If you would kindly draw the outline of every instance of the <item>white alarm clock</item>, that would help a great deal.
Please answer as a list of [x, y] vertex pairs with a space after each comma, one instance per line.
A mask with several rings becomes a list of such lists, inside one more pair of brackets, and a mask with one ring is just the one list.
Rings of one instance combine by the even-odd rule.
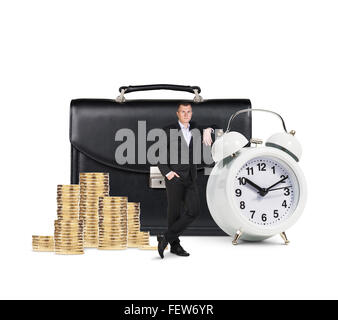
[[[287, 132], [283, 118], [277, 113], [262, 109], [245, 109], [237, 112], [230, 117], [226, 132], [216, 140], [212, 147], [212, 157], [216, 163], [209, 176], [206, 193], [208, 207], [213, 218], [220, 228], [233, 238], [233, 244], [237, 244], [239, 239], [254, 241], [264, 240], [277, 234], [281, 235], [287, 245], [289, 242], [284, 232], [295, 223], [303, 212], [307, 195], [305, 178], [298, 164], [301, 154], [301, 147], [298, 141], [294, 136], [295, 131]], [[277, 115], [282, 121], [284, 132], [277, 133], [268, 138], [264, 146], [260, 140], [251, 139], [250, 147], [246, 147], [249, 142], [245, 136], [240, 133], [230, 130], [231, 121], [239, 114], [253, 111], [263, 111]]]

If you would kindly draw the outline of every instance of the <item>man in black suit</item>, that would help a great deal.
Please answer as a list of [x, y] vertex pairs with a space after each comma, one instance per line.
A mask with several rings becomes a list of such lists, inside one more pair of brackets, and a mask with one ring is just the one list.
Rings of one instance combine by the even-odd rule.
[[[160, 171], [165, 178], [168, 206], [167, 212], [168, 220], [168, 228], [166, 233], [157, 236], [158, 242], [158, 251], [161, 257], [164, 257], [163, 253], [169, 242], [170, 244], [170, 252], [182, 256], [189, 256], [189, 253], [184, 250], [180, 244], [179, 236], [186, 228], [191, 223], [197, 218], [200, 213], [200, 206], [198, 190], [196, 181], [197, 177], [197, 166], [194, 162], [194, 151], [195, 141], [201, 143], [201, 133], [203, 133], [203, 143], [206, 145], [212, 145], [212, 139], [211, 134], [216, 129], [216, 125], [204, 126], [199, 126], [196, 122], [190, 121], [192, 117], [192, 108], [190, 103], [180, 103], [176, 112], [178, 119], [176, 123], [166, 126], [164, 129], [167, 135], [167, 162], [158, 165]], [[172, 160], [170, 156], [170, 148], [176, 143], [177, 162]], [[170, 135], [171, 130], [178, 130], [180, 139], [174, 141]], [[186, 208], [184, 214], [180, 215], [182, 202]], [[199, 135], [199, 140], [194, 140], [197, 138], [196, 133]]]

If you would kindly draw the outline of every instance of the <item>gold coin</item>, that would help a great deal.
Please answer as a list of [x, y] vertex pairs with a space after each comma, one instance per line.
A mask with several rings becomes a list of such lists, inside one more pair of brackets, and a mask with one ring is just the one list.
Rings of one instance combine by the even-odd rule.
[[62, 246], [58, 246], [60, 247], [55, 247], [55, 250], [56, 252], [61, 251], [83, 251], [84, 247], [82, 246], [77, 246], [79, 247], [73, 246], [68, 246], [70, 247]]
[[84, 253], [83, 249], [82, 251], [55, 251], [56, 254], [61, 255], [80, 255], [84, 254]]
[[99, 193], [94, 193], [83, 195], [81, 195], [80, 200], [80, 204], [93, 204], [95, 203], [98, 207], [99, 205], [98, 198], [101, 193], [102, 195], [102, 192], [97, 192]]
[[52, 240], [53, 238], [53, 236], [46, 236], [32, 235], [33, 240], [34, 239], [45, 240]]
[[[84, 190], [88, 190], [100, 188], [109, 188], [109, 181], [101, 180], [103, 181], [80, 181], [80, 192]], [[107, 196], [109, 196], [108, 194]]]
[[79, 174], [80, 178], [82, 176], [109, 176], [109, 173], [107, 172], [80, 172]]
[[127, 212], [127, 208], [125, 204], [122, 203], [106, 204], [99, 201], [98, 205], [100, 209], [101, 208], [104, 209], [106, 208], [110, 210], [114, 209], [118, 209], [120, 210], [122, 209]]
[[[72, 226], [72, 224], [57, 224], [54, 226], [54, 230], [81, 230], [83, 228], [83, 224], [79, 225], [77, 220], [76, 219], [72, 219], [77, 222], [75, 225], [75, 222]], [[61, 221], [70, 221], [68, 220], [58, 220]]]
[[99, 220], [99, 222], [98, 222], [100, 226], [113, 227], [123, 227], [127, 228], [127, 221], [122, 221], [124, 220], [119, 221], [105, 220]]
[[67, 236], [75, 236], [83, 234], [83, 230], [55, 230], [54, 235], [55, 233], [55, 237], [58, 236], [64, 235]]
[[144, 245], [146, 246], [140, 246], [139, 249], [144, 250], [156, 250], [159, 248], [156, 246]]
[[84, 184], [100, 184], [104, 183], [108, 184], [109, 182], [109, 178], [104, 177], [102, 178], [92, 178], [88, 177], [86, 178], [80, 178], [79, 181], [80, 187]]
[[56, 195], [57, 193], [57, 196], [62, 198], [63, 197], [67, 197], [74, 198], [79, 197], [80, 193], [80, 188], [76, 189], [78, 190], [57, 190]]
[[81, 195], [73, 196], [57, 195], [56, 200], [57, 198], [58, 205], [65, 203], [67, 203], [67, 204], [71, 202], [75, 202], [73, 203], [79, 202], [80, 196]]
[[46, 242], [44, 243], [38, 242], [32, 242], [32, 246], [35, 247], [49, 247], [54, 246], [54, 241], [50, 242]]
[[73, 201], [71, 200], [67, 200], [65, 201], [57, 199], [57, 208], [61, 208], [65, 207], [68, 208], [77, 208], [79, 205], [79, 199]]
[[118, 205], [122, 204], [126, 206], [127, 206], [128, 201], [127, 203], [126, 199], [122, 199], [113, 198], [115, 199], [108, 197], [110, 196], [101, 196], [100, 195], [99, 200], [102, 204], [111, 205], [117, 204]]
[[127, 235], [128, 235], [126, 231], [120, 230], [122, 231], [105, 231], [107, 232], [101, 231], [99, 232], [99, 236], [106, 237], [118, 237], [116, 236], [123, 237], [127, 237]]
[[100, 250], [124, 250], [128, 248], [124, 246], [109, 247], [111, 246], [104, 247], [102, 246], [97, 248]]
[[77, 221], [79, 218], [79, 214], [75, 215], [76, 214], [72, 215], [68, 214], [69, 215], [65, 214], [59, 214], [58, 212], [57, 217], [58, 215], [58, 220], [62, 221], [63, 220], [67, 220], [72, 219]]
[[107, 195], [107, 192], [109, 192], [109, 185], [105, 184], [100, 184], [102, 185], [95, 184], [97, 185], [91, 185], [81, 186], [80, 195], [80, 196], [84, 196], [89, 194], [99, 194], [99, 197], [103, 197]]
[[126, 217], [122, 216], [111, 216], [105, 215], [107, 216], [99, 215], [98, 217], [99, 221], [105, 222], [103, 221], [110, 222], [126, 222], [129, 220]]
[[126, 226], [122, 226], [108, 225], [110, 226], [106, 225], [99, 225], [98, 228], [99, 230], [106, 231], [123, 231], [127, 232], [128, 228]]
[[77, 190], [79, 189], [79, 185], [77, 184], [72, 184], [70, 185], [57, 185], [57, 190]]
[[100, 245], [109, 244], [127, 244], [127, 239], [121, 238], [99, 238], [99, 243]]
[[75, 208], [69, 208], [63, 207], [65, 208], [59, 208], [58, 207], [57, 212], [63, 213], [61, 212], [70, 213], [78, 213], [80, 212], [79, 208], [73, 207]]
[[99, 234], [101, 236], [123, 236], [127, 237], [127, 232], [124, 230], [119, 231], [113, 230], [109, 231], [100, 231]]

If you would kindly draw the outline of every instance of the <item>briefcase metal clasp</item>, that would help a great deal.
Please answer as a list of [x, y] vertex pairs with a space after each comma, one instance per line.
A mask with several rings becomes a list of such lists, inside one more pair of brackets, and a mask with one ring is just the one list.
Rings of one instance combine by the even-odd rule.
[[157, 166], [151, 166], [150, 168], [149, 187], [152, 188], [165, 188], [165, 179], [164, 177]]

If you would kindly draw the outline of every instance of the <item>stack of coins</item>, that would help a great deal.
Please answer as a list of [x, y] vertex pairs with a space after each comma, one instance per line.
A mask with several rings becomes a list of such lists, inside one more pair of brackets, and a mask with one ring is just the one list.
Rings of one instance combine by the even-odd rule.
[[54, 237], [52, 236], [41, 236], [33, 235], [32, 238], [32, 245], [33, 251], [44, 252], [53, 252], [54, 250]]
[[69, 219], [74, 219], [79, 220], [79, 211], [80, 189], [80, 185], [57, 185], [57, 214], [58, 220]]
[[109, 173], [105, 173], [95, 172], [91, 173], [87, 172], [81, 172], [80, 175], [80, 219], [83, 219], [84, 223], [84, 247], [98, 247], [98, 198], [110, 195], [109, 194]]
[[54, 232], [55, 246], [55, 252], [58, 254], [84, 254], [83, 239], [83, 220], [71, 219], [68, 220], [64, 219], [62, 220], [55, 220], [54, 224], [55, 228]]
[[149, 234], [150, 236], [149, 232], [144, 232], [140, 231], [137, 235], [137, 241], [138, 247], [145, 246], [149, 246]]
[[139, 247], [138, 240], [140, 229], [140, 203], [138, 202], [128, 202], [128, 247]]
[[127, 249], [127, 209], [128, 197], [106, 197], [99, 197], [99, 241], [98, 248], [102, 250]]

